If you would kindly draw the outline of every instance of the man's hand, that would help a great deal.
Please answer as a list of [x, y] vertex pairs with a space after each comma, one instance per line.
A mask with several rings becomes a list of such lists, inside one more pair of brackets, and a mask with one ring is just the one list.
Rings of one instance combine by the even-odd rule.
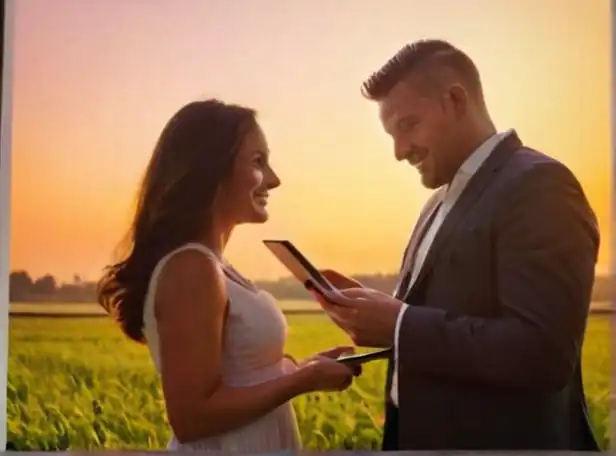
[[326, 269], [320, 271], [323, 276], [336, 288], [340, 290], [348, 289], [353, 288], [363, 288], [362, 284], [355, 280], [345, 275], [333, 270]]
[[372, 289], [358, 288], [344, 289], [334, 293], [312, 287], [311, 291], [333, 321], [348, 334], [356, 345], [367, 347], [388, 347], [393, 346], [396, 321], [404, 303], [384, 293]]

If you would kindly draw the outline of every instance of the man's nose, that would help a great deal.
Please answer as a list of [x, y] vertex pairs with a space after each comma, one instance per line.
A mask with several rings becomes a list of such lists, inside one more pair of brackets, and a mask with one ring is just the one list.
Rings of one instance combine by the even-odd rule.
[[403, 147], [399, 142], [395, 142], [394, 144], [394, 148], [395, 158], [399, 161], [401, 161], [405, 159], [407, 155], [407, 151], [408, 149], [407, 147]]

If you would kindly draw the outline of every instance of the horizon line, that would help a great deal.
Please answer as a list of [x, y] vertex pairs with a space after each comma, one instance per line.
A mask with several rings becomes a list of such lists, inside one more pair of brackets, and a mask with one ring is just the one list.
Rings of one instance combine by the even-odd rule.
[[[36, 280], [46, 276], [51, 276], [60, 284], [75, 284], [75, 281], [63, 280], [52, 273], [47, 273], [34, 277], [27, 269], [21, 268], [9, 270], [9, 276], [14, 273], [25, 272], [34, 280]], [[347, 275], [352, 278], [360, 276], [379, 277], [397, 277], [400, 272], [358, 272], [349, 274]], [[254, 282], [274, 282], [291, 279], [298, 280], [292, 275], [286, 275], [273, 278], [250, 279]], [[611, 271], [595, 268], [595, 278], [601, 277], [602, 278], [612, 278]], [[99, 280], [83, 279], [82, 278], [81, 283], [95, 283]], [[81, 278], [85, 277], [84, 275], [76, 273], [72, 276], [77, 276]]]

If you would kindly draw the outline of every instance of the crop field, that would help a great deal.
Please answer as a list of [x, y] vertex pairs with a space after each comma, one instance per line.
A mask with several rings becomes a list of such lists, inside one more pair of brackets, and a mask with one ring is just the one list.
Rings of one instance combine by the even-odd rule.
[[[104, 310], [98, 303], [75, 303], [53, 302], [21, 302], [10, 304], [10, 311], [12, 315], [27, 316], [51, 316], [56, 317], [76, 315], [107, 316]], [[296, 311], [316, 311], [320, 310], [319, 306], [315, 302], [303, 300], [283, 300], [279, 303], [283, 311], [291, 312]]]
[[[159, 383], [145, 347], [127, 341], [107, 318], [66, 318], [12, 317], [10, 321], [9, 376], [7, 416], [8, 422], [8, 441], [18, 450], [96, 449], [161, 449], [166, 446], [169, 435]], [[365, 367], [364, 374], [344, 393], [308, 395], [294, 400], [304, 446], [310, 449], [375, 449], [379, 447], [382, 432], [385, 367], [381, 362]], [[584, 351], [585, 382], [594, 428], [603, 446], [607, 447], [609, 380], [609, 322], [606, 317], [596, 316], [591, 318]], [[322, 315], [297, 316], [288, 316], [290, 326], [288, 352], [299, 358], [336, 345], [349, 343], [346, 337]]]

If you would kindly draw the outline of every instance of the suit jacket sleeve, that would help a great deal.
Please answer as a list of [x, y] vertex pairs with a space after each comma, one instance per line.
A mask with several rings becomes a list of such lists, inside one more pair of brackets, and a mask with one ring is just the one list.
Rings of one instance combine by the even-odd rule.
[[400, 330], [399, 362], [401, 376], [417, 373], [438, 375], [511, 387], [556, 390], [565, 386], [574, 371], [583, 339], [594, 278], [599, 239], [596, 219], [575, 177], [561, 164], [538, 165], [521, 175], [520, 180], [510, 192], [509, 200], [502, 205], [502, 215], [496, 218], [495, 243], [497, 289], [500, 311], [499, 318], [454, 317], [442, 309], [410, 306], [405, 312]]

